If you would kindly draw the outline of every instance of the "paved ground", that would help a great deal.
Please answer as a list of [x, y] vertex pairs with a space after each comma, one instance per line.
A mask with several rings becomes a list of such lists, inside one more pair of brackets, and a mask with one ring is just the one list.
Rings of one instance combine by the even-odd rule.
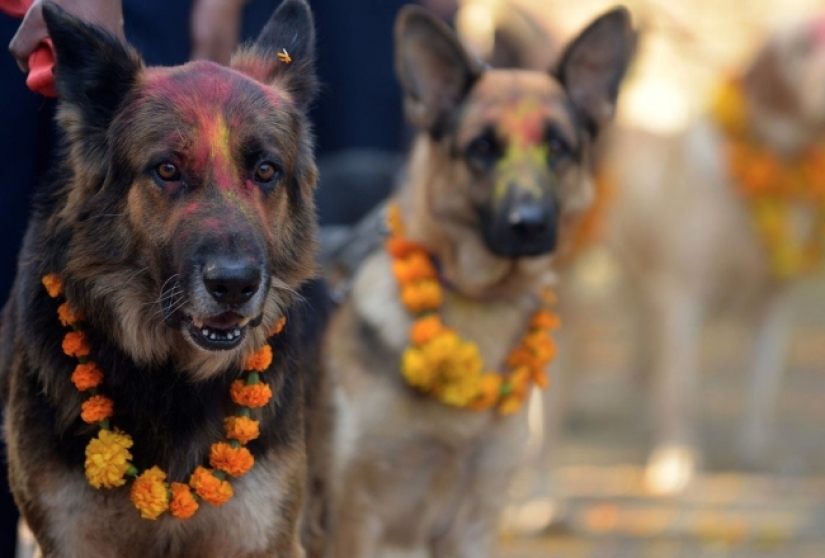
[[743, 368], [744, 334], [734, 321], [718, 321], [709, 325], [703, 338], [702, 419], [701, 439], [705, 455], [705, 472], [681, 498], [653, 498], [641, 488], [642, 465], [649, 450], [650, 436], [645, 388], [631, 378], [632, 351], [626, 341], [629, 336], [628, 306], [622, 302], [604, 302], [587, 335], [593, 347], [572, 395], [555, 477], [565, 496], [561, 503], [566, 511], [563, 524], [530, 538], [503, 538], [498, 558], [648, 558], [763, 558], [825, 558], [825, 324], [825, 279], [804, 283], [795, 291], [796, 322], [787, 370], [779, 402], [778, 432], [768, 460], [762, 467], [744, 471], [733, 454], [748, 376]]

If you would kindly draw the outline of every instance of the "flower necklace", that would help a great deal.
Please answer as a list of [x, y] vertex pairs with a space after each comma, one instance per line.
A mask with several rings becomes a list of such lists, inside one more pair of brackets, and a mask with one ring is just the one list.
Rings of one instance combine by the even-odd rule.
[[[731, 79], [722, 86], [712, 107], [714, 117], [726, 135], [726, 153], [729, 173], [736, 183], [738, 191], [749, 203], [751, 218], [769, 255], [770, 266], [776, 276], [784, 279], [794, 277], [813, 270], [825, 252], [825, 145], [813, 144], [800, 155], [791, 159], [783, 159], [755, 139], [748, 128], [748, 105], [739, 82]], [[814, 224], [811, 233], [801, 238], [793, 230], [794, 206], [803, 205], [814, 208]]]
[[398, 205], [393, 204], [388, 207], [388, 225], [390, 234], [384, 246], [392, 259], [392, 271], [399, 284], [401, 303], [415, 317], [409, 333], [411, 344], [402, 354], [401, 371], [408, 384], [448, 405], [479, 411], [497, 407], [499, 414], [506, 415], [517, 412], [529, 395], [531, 382], [543, 390], [549, 383], [544, 370], [556, 355], [556, 346], [549, 332], [559, 327], [559, 318], [547, 309], [556, 299], [549, 290], [542, 294], [543, 307], [534, 314], [520, 343], [507, 357], [506, 364], [508, 371], [504, 374], [483, 371], [483, 363], [477, 345], [460, 337], [458, 333], [444, 325], [438, 312], [442, 304], [443, 295], [436, 268], [425, 248], [406, 239]]
[[[62, 325], [72, 329], [63, 336], [62, 348], [65, 354], [79, 360], [70, 380], [80, 392], [88, 393], [89, 397], [82, 403], [80, 417], [84, 422], [98, 425], [100, 431], [86, 446], [85, 475], [94, 488], [113, 488], [122, 486], [127, 482], [126, 477], [134, 477], [130, 493], [131, 500], [143, 518], [154, 520], [168, 510], [177, 519], [187, 519], [193, 516], [203, 501], [215, 506], [224, 505], [233, 495], [233, 489], [226, 477], [241, 477], [254, 466], [254, 457], [244, 444], [259, 437], [259, 421], [251, 419], [251, 409], [265, 406], [272, 397], [271, 388], [260, 380], [260, 374], [268, 369], [272, 361], [272, 351], [268, 343], [256, 351], [247, 360], [244, 367], [245, 379], [234, 380], [230, 388], [231, 399], [240, 407], [237, 414], [226, 418], [224, 423], [227, 440], [211, 444], [209, 459], [212, 469], [200, 466], [191, 474], [188, 484], [175, 482], [165, 483], [166, 473], [156, 465], [141, 473], [130, 461], [133, 441], [129, 435], [110, 426], [109, 418], [115, 413], [113, 400], [98, 392], [104, 376], [97, 364], [89, 359], [90, 347], [85, 332], [79, 327], [85, 316], [72, 308], [68, 302], [63, 302], [58, 309], [58, 316]], [[41, 279], [50, 297], [57, 298], [63, 293], [62, 281], [57, 274], [48, 274]], [[281, 317], [267, 337], [279, 334], [285, 324], [285, 319]]]

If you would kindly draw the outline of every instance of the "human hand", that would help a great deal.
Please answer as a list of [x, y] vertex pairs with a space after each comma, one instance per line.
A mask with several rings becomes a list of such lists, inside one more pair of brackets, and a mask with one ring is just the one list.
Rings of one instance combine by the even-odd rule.
[[[122, 7], [121, 0], [50, 0], [83, 21], [101, 26], [120, 38], [124, 38]], [[21, 24], [9, 45], [9, 49], [23, 73], [29, 71], [29, 58], [44, 38], [49, 35], [42, 14], [42, 6], [43, 0], [34, 0], [27, 12]]]
[[208, 59], [224, 65], [229, 63], [231, 55], [239, 40], [242, 18], [243, 7], [245, 0], [196, 0], [192, 10], [191, 19], [192, 59]]

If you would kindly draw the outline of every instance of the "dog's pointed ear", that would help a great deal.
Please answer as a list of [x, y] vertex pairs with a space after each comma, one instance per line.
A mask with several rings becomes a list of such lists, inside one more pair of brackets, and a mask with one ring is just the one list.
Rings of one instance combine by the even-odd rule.
[[136, 82], [142, 67], [142, 61], [135, 51], [101, 28], [84, 22], [73, 16], [54, 3], [43, 2], [43, 15], [56, 54], [55, 75], [55, 86], [59, 99], [73, 107], [80, 115], [80, 132], [88, 135], [85, 141], [101, 139], [120, 104]]
[[634, 53], [636, 44], [636, 34], [632, 28], [630, 13], [623, 7], [617, 7], [598, 18], [587, 27], [566, 49], [561, 59], [556, 75], [565, 88], [573, 104], [584, 119], [589, 130], [595, 135], [599, 127], [607, 123], [614, 116], [619, 87]]
[[315, 71], [315, 28], [311, 11], [305, 0], [284, 0], [272, 15], [254, 43], [235, 54], [230, 66], [264, 83], [274, 83], [290, 92], [295, 100], [300, 106], [305, 107], [310, 103], [316, 92], [317, 86], [317, 79]]
[[409, 121], [416, 126], [429, 132], [438, 137], [453, 110], [458, 106], [482, 72], [481, 64], [469, 55], [454, 32], [445, 24], [420, 7], [408, 6], [400, 10], [395, 27], [395, 62], [397, 75], [403, 90], [405, 112]]

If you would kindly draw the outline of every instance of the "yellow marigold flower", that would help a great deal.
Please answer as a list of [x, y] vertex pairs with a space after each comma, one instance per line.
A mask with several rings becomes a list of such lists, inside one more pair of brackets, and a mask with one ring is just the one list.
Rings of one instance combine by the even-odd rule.
[[429, 342], [446, 329], [442, 323], [440, 317], [436, 315], [430, 315], [416, 320], [413, 324], [410, 331], [410, 336], [411, 340], [414, 345], [423, 345]]
[[481, 376], [478, 381], [478, 394], [475, 400], [470, 403], [468, 407], [473, 410], [481, 411], [489, 409], [499, 400], [502, 382], [502, 378], [499, 374], [493, 373], [486, 373]]
[[227, 438], [236, 440], [243, 444], [259, 437], [259, 421], [240, 416], [230, 416], [225, 419], [225, 427]]
[[431, 280], [426, 280], [417, 282], [401, 285], [401, 301], [406, 308], [413, 313], [416, 314], [429, 310], [435, 310], [441, 306], [443, 296], [441, 287], [437, 281]]
[[244, 366], [244, 370], [263, 372], [270, 366], [273, 358], [272, 350], [270, 346], [267, 344], [257, 350], [251, 355], [248, 357]]
[[437, 376], [437, 370], [429, 361], [424, 353], [421, 349], [410, 347], [403, 352], [401, 365], [402, 374], [408, 383], [412, 386], [425, 391], [429, 390], [432, 386]]
[[203, 500], [215, 506], [220, 506], [227, 502], [233, 495], [233, 490], [229, 482], [219, 479], [213, 475], [211, 470], [199, 466], [190, 477], [189, 484]]
[[446, 382], [439, 388], [438, 398], [446, 404], [458, 407], [464, 407], [477, 398], [479, 394], [478, 378], [469, 376], [452, 381]]
[[269, 386], [265, 383], [259, 383], [252, 385], [247, 385], [243, 380], [235, 380], [230, 387], [230, 394], [232, 399], [236, 404], [252, 408], [262, 407], [268, 403], [272, 396], [272, 392]]
[[557, 315], [543, 309], [537, 312], [531, 319], [529, 323], [529, 329], [537, 329], [554, 330], [560, 328], [560, 320]]
[[90, 347], [84, 331], [72, 331], [65, 334], [62, 344], [62, 349], [66, 355], [76, 357], [82, 357], [90, 355]]
[[142, 518], [146, 519], [155, 520], [169, 508], [169, 504], [168, 489], [165, 481], [166, 473], [156, 466], [154, 466], [143, 473], [135, 479], [132, 485], [130, 493], [130, 498], [134, 505], [140, 512]]
[[250, 451], [244, 447], [234, 448], [229, 444], [225, 442], [218, 442], [211, 445], [210, 453], [210, 463], [213, 467], [222, 471], [234, 477], [239, 477], [247, 473], [254, 466], [254, 458]]
[[387, 224], [390, 231], [393, 236], [400, 236], [404, 234], [404, 228], [400, 208], [397, 204], [390, 204], [387, 209]]
[[63, 284], [61, 278], [56, 274], [52, 273], [45, 275], [42, 279], [42, 283], [46, 289], [50, 297], [55, 298], [61, 295], [63, 291]]
[[94, 395], [81, 404], [81, 419], [85, 422], [92, 424], [113, 416], [113, 401], [108, 397], [101, 395]]
[[509, 395], [502, 399], [502, 401], [498, 408], [499, 415], [505, 416], [513, 414], [519, 411], [522, 407], [523, 401], [517, 397], [513, 395]]
[[439, 377], [445, 380], [461, 380], [468, 377], [476, 377], [481, 374], [483, 363], [477, 347], [474, 343], [466, 342], [456, 332], [450, 331], [438, 336], [424, 346], [423, 349], [432, 366], [436, 368]]
[[86, 362], [88, 363], [76, 365], [75, 369], [71, 377], [71, 380], [79, 391], [84, 391], [99, 386], [103, 380], [103, 373], [94, 362]]
[[58, 315], [60, 323], [64, 326], [70, 326], [84, 319], [85, 317], [83, 313], [74, 310], [68, 302], [63, 302], [58, 308]]
[[283, 330], [286, 324], [286, 317], [280, 317], [273, 326], [271, 330], [267, 334], [267, 338], [277, 335]]
[[133, 444], [131, 437], [123, 433], [106, 430], [101, 430], [96, 438], [91, 439], [86, 448], [85, 473], [91, 485], [96, 488], [110, 488], [122, 486], [126, 482], [124, 476], [129, 469], [132, 456], [128, 450]]
[[435, 267], [426, 253], [422, 251], [417, 251], [409, 254], [406, 257], [397, 259], [393, 262], [392, 269], [394, 275], [397, 281], [402, 284], [425, 280], [431, 280], [437, 278], [437, 272]]
[[169, 505], [169, 509], [173, 516], [179, 519], [187, 519], [193, 516], [199, 506], [197, 501], [191, 491], [189, 486], [182, 483], [174, 482], [169, 486], [172, 493], [172, 499]]

